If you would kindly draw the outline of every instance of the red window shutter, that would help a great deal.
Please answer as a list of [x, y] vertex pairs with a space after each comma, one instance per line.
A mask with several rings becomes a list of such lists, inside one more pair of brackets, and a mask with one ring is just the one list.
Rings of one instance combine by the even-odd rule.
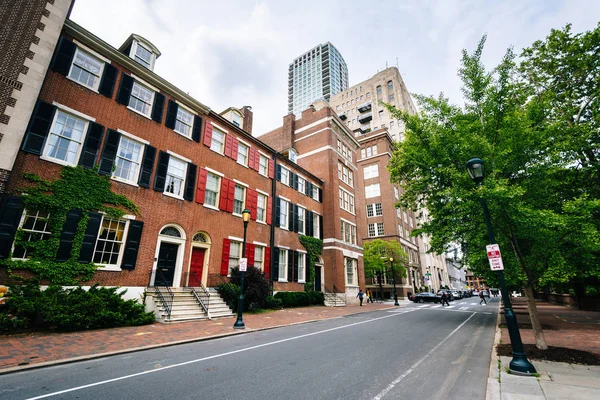
[[229, 190], [229, 179], [222, 177], [221, 180], [221, 189], [219, 203], [219, 209], [222, 210], [227, 211], [228, 196]]
[[266, 213], [267, 211], [266, 220], [267, 224], [272, 224], [272, 197], [269, 196], [267, 199], [267, 208]]
[[238, 151], [239, 141], [237, 138], [233, 137], [232, 138], [232, 143], [231, 158], [237, 161], [238, 155]]
[[249, 149], [248, 166], [253, 169], [257, 169], [255, 167], [255, 163], [256, 151], [254, 148], [250, 147]]
[[212, 124], [208, 121], [206, 121], [205, 126], [204, 139], [203, 144], [209, 147], [211, 146], [212, 138], [212, 134], [213, 128]]
[[270, 247], [266, 247], [264, 251], [264, 260], [263, 264], [265, 276], [266, 276], [268, 280], [270, 277], [270, 268], [271, 254]]
[[271, 158], [269, 161], [268, 172], [268, 174], [269, 178], [273, 179], [274, 177], [274, 162]]
[[194, 200], [198, 203], [203, 203], [205, 198], [206, 187], [207, 175], [207, 170], [200, 167], [198, 175], [196, 194], [196, 199]]
[[228, 239], [224, 239], [223, 242], [222, 258], [220, 274], [224, 276], [228, 275], [229, 266], [230, 246], [230, 240]]
[[248, 260], [248, 266], [254, 266], [255, 256], [255, 245], [253, 244], [247, 243], [246, 246], [246, 256]]
[[227, 206], [227, 210], [225, 211], [232, 212], [233, 212], [234, 207], [235, 189], [235, 183], [233, 180], [229, 180], [228, 199]]
[[225, 145], [224, 152], [225, 156], [232, 157], [232, 141], [233, 139], [231, 135], [227, 134], [225, 136]]
[[257, 192], [254, 190], [250, 188], [249, 187], [246, 191], [246, 208], [248, 208], [251, 214], [251, 216], [250, 214], [252, 220], [256, 220], [256, 202]]
[[[260, 171], [260, 154], [257, 149], [255, 152], [255, 161], [254, 168], [257, 172]], [[268, 170], [268, 167], [267, 168]]]

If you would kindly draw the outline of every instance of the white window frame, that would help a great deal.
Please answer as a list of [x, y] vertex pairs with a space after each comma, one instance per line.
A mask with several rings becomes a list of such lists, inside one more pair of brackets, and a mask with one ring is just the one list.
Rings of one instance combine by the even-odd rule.
[[[19, 229], [22, 230], [24, 235], [30, 234], [34, 234], [47, 235], [46, 239], [42, 239], [38, 241], [49, 239], [52, 234], [52, 232], [48, 230], [48, 224], [50, 217], [50, 213], [47, 213], [47, 216], [43, 217], [40, 217], [40, 210], [35, 210], [35, 216], [33, 210], [30, 210], [32, 214], [29, 214], [27, 209], [23, 209], [19, 225]], [[35, 219], [32, 229], [27, 229], [23, 228], [27, 215]], [[45, 223], [44, 230], [38, 230], [34, 229], [38, 219], [45, 219]], [[12, 257], [13, 260], [27, 260], [31, 257], [27, 257], [28, 253], [32, 249], [25, 249], [25, 257]], [[15, 241], [13, 241], [11, 254], [15, 252], [16, 245]], [[27, 242], [31, 242], [31, 240], [27, 240]]]
[[[288, 186], [290, 185], [289, 179], [290, 177], [290, 170], [286, 169], [288, 168], [280, 167], [281, 175], [281, 183], [282, 183]], [[285, 181], [284, 178], [284, 170], [285, 172]]]
[[[231, 240], [230, 243], [230, 248], [228, 264], [228, 277], [231, 277], [231, 272], [232, 268], [239, 266], [239, 261], [241, 258], [242, 253], [243, 249], [243, 242], [241, 241], [235, 240]], [[232, 249], [234, 244], [239, 247], [237, 254], [233, 254]], [[236, 265], [232, 265], [232, 263], [234, 264]]]
[[[278, 282], [288, 282], [288, 278], [290, 277], [287, 276], [288, 270], [288, 260], [289, 262], [288, 255], [288, 249], [280, 248], [279, 251], [279, 258], [278, 263], [279, 267], [278, 274]], [[286, 254], [283, 257], [283, 267], [282, 264], [282, 254]]]
[[315, 185], [313, 185], [312, 196], [313, 200], [319, 201], [319, 188]]
[[[121, 271], [120, 267], [125, 247], [126, 239], [129, 232], [129, 226], [130, 218], [125, 218], [123, 217], [119, 219], [109, 217], [103, 213], [100, 223], [100, 227], [95, 241], [94, 250], [92, 254], [92, 261], [98, 266], [98, 270], [113, 271]], [[103, 223], [107, 218], [111, 220], [117, 221], [117, 223], [121, 222], [125, 222], [125, 226], [123, 231], [123, 235], [121, 245], [117, 259], [116, 264], [105, 264], [94, 261], [96, 258], [96, 253], [98, 249], [98, 244], [100, 240], [100, 236], [102, 233]], [[106, 242], [109, 240], [105, 240]]]
[[[106, 63], [106, 59], [100, 57], [96, 54], [88, 49], [81, 48], [78, 44], [72, 61], [67, 76], [68, 79], [81, 85], [97, 93], [98, 91]], [[98, 61], [102, 64], [100, 69], [97, 75], [82, 67], [77, 65], [78, 68], [84, 70], [90, 74], [98, 77], [96, 84], [91, 86], [77, 79], [72, 76], [73, 72], [74, 66], [76, 66], [75, 62], [79, 53], [83, 53], [88, 56]]]
[[[119, 144], [115, 158], [115, 168], [112, 172], [111, 179], [124, 183], [129, 184], [134, 186], [138, 186], [138, 181], [141, 169], [145, 147], [148, 143], [147, 141], [141, 140], [132, 135], [123, 133], [120, 130], [121, 136], [119, 139]], [[130, 162], [137, 165], [137, 169], [133, 180], [123, 178], [116, 175], [117, 169], [117, 162], [119, 158], [124, 159], [126, 158], [119, 156], [120, 151], [123, 140], [127, 140], [135, 143], [140, 145], [139, 160], [138, 158], [137, 164], [131, 160], [127, 159]]]
[[357, 268], [358, 260], [347, 257], [344, 257], [344, 274], [346, 282], [346, 285], [351, 286], [357, 286], [358, 283], [356, 282], [357, 278]]
[[[164, 194], [171, 197], [183, 200], [183, 197], [185, 192], [185, 188], [187, 176], [188, 162], [179, 157], [170, 154], [168, 167], [167, 170], [167, 174], [165, 180], [165, 187], [163, 193]], [[168, 185], [169, 172], [171, 168], [171, 161], [175, 160], [184, 164], [183, 176], [181, 179], [180, 194], [175, 194], [167, 191]], [[175, 175], [171, 174], [171, 175], [175, 177]]]
[[319, 218], [320, 214], [318, 214], [315, 212], [313, 212], [313, 222], [312, 220], [313, 226], [313, 237], [318, 238], [320, 238], [320, 220]]
[[[289, 230], [289, 221], [290, 203], [287, 199], [279, 198], [280, 204], [280, 211], [279, 222], [280, 228], [287, 230]], [[282, 223], [282, 219], [284, 207], [285, 204], [285, 226]]]
[[373, 165], [365, 166], [363, 169], [364, 179], [366, 179], [375, 178], [379, 176], [378, 164], [371, 164]]
[[[265, 246], [261, 245], [256, 245], [255, 243], [255, 252], [254, 263], [254, 267], [260, 269], [258, 270], [264, 271], [264, 264]], [[260, 248], [260, 257], [257, 257], [258, 251]], [[256, 263], [259, 262], [261, 267], [257, 267]]]
[[[130, 53], [130, 57], [139, 64], [144, 66], [151, 70], [153, 70], [155, 63], [156, 59], [156, 55], [153, 51], [149, 49], [137, 40], [134, 40], [132, 44], [131, 50]], [[151, 61], [149, 66], [148, 66], [143, 62], [138, 61], [136, 57], [137, 53], [137, 47], [140, 46], [151, 54]]]
[[[178, 104], [176, 117], [175, 120], [175, 126], [173, 130], [178, 133], [184, 136], [184, 137], [191, 138], [192, 134], [194, 119], [194, 113], [185, 108]], [[182, 114], [186, 114], [190, 116], [190, 124], [186, 123], [183, 119], [180, 118], [180, 111]], [[182, 131], [178, 129], [178, 125], [187, 127], [187, 133]]]
[[298, 283], [305, 283], [306, 281], [306, 253], [302, 252], [297, 252], [298, 260]]
[[[242, 213], [245, 207], [246, 199], [246, 188], [243, 184], [236, 183], [234, 187], [234, 209], [232, 213], [234, 215], [238, 216], [242, 216]], [[238, 189], [241, 189], [241, 198], [240, 200], [237, 196]], [[236, 212], [236, 205], [239, 204], [240, 202], [241, 204], [239, 212]]]
[[369, 224], [368, 225], [368, 237], [376, 237], [385, 236], [384, 225], [383, 223], [371, 223]]
[[[306, 230], [306, 217], [307, 215], [306, 210], [304, 207], [298, 206], [298, 221], [299, 225], [298, 230], [298, 234], [304, 234]], [[302, 212], [302, 219], [300, 219], [300, 212]]]
[[[268, 176], [269, 162], [269, 158], [263, 154], [259, 152], [259, 174], [260, 174], [266, 177]], [[264, 161], [264, 166], [263, 163], [263, 159]]]
[[[134, 112], [135, 112], [147, 118], [151, 119], [152, 110], [153, 108], [156, 91], [149, 86], [143, 83], [139, 80], [134, 78], [134, 81], [128, 103], [127, 108]], [[133, 95], [134, 89], [136, 85], [153, 93], [148, 103], [140, 98]], [[135, 108], [131, 105], [132, 99], [136, 99], [136, 100], [149, 105], [147, 114]]]
[[[77, 166], [80, 158], [90, 122], [91, 122], [96, 120], [83, 114], [71, 111], [76, 111], [58, 105], [55, 103], [53, 104], [58, 106], [53, 118], [49, 133], [44, 143], [44, 147], [42, 152], [41, 159], [62, 165], [71, 166]], [[63, 114], [67, 116], [67, 118], [72, 118], [85, 122], [82, 130], [82, 134], [75, 157], [73, 162], [59, 159], [49, 155], [49, 150], [50, 138], [54, 135], [69, 141], [78, 143], [77, 142], [54, 132], [59, 114]]]
[[[226, 133], [219, 129], [213, 124], [213, 129], [211, 139], [211, 143], [210, 148], [211, 150], [220, 154], [224, 154], [224, 150], [226, 138]], [[220, 143], [219, 149], [216, 148], [219, 141], [215, 140], [215, 137], [217, 133], [218, 133], [221, 138], [222, 136], [222, 140]]]
[[299, 192], [304, 194], [305, 193], [306, 181], [303, 177], [299, 176], [298, 176], [297, 180], [298, 182], [297, 189]]
[[[257, 213], [256, 217], [257, 222], [261, 222], [266, 223], [267, 214], [268, 206], [268, 196], [262, 193], [258, 192], [257, 195]], [[260, 205], [259, 199], [264, 199], [264, 208], [262, 208], [258, 205]], [[262, 217], [263, 218], [259, 218], [259, 210], [263, 210]]]
[[[248, 165], [249, 156], [250, 146], [243, 142], [238, 140], [238, 152], [237, 163], [239, 164], [247, 167]], [[245, 147], [245, 159], [240, 160], [242, 153], [240, 150]]]
[[365, 186], [365, 198], [370, 198], [379, 197], [381, 196], [380, 189], [380, 184], [379, 183]]
[[[221, 178], [223, 177], [218, 174], [211, 171], [207, 171], [207, 183], [205, 189], [205, 197], [203, 205], [208, 208], [219, 210], [219, 205], [221, 185]], [[208, 187], [208, 182], [209, 176], [213, 176], [216, 177], [217, 181], [216, 186], [216, 192], [212, 190], [209, 191], [212, 193], [216, 193], [215, 199], [215, 204], [213, 205], [207, 202], [207, 197], [206, 195], [209, 190]]]
[[394, 187], [394, 193], [395, 199], [399, 200], [397, 199], [399, 199], [399, 189], [396, 187]]

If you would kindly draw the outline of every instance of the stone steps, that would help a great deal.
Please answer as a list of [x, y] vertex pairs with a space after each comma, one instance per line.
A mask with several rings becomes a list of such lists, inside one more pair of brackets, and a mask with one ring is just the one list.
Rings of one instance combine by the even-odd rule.
[[[159, 321], [167, 323], [194, 320], [198, 320], [233, 317], [233, 313], [214, 288], [208, 288], [210, 296], [203, 292], [197, 292], [198, 296], [208, 308], [208, 315], [201, 306], [190, 289], [186, 288], [171, 288], [172, 295], [171, 310], [170, 316], [167, 312], [166, 308], [162, 303], [159, 296], [153, 291], [152, 296], [155, 306], [155, 312]], [[171, 296], [167, 289], [159, 288], [160, 292], [167, 301], [171, 301]]]

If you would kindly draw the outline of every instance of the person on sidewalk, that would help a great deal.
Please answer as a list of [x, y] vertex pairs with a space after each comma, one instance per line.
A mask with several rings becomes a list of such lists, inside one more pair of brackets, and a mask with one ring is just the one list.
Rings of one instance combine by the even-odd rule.
[[442, 306], [445, 306], [446, 303], [449, 307], [450, 305], [448, 300], [448, 296], [446, 292], [442, 292], [441, 298], [442, 302]]
[[364, 294], [362, 290], [362, 289], [359, 288], [359, 291], [356, 297], [359, 298], [360, 304], [360, 306], [363, 306], [363, 300]]
[[480, 291], [479, 295], [480, 299], [481, 299], [479, 304], [481, 305], [482, 301], [486, 306], [487, 304], [487, 300], [486, 302], [485, 297], [483, 291], [484, 290]]
[[367, 289], [366, 293], [367, 299], [367, 303], [374, 303], [373, 296], [372, 298], [372, 293], [371, 289]]

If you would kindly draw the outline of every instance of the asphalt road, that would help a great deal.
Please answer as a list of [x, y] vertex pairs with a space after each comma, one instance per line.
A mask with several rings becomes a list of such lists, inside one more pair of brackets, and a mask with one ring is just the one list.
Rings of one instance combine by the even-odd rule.
[[5, 375], [0, 380], [0, 399], [7, 399], [242, 399], [311, 399], [484, 399], [498, 303], [496, 298], [486, 306], [479, 306], [477, 297], [451, 302], [451, 308], [428, 304], [414, 304], [396, 309], [358, 314], [347, 317], [245, 334], [214, 340], [145, 351]]

